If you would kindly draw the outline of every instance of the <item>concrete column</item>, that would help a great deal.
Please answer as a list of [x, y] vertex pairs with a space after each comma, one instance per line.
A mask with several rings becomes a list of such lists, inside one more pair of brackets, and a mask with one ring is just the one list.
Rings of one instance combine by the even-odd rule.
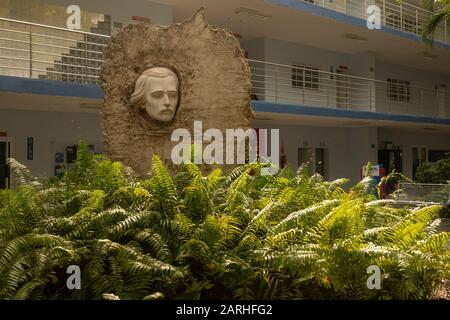
[[437, 105], [437, 116], [441, 118], [443, 118], [450, 117], [450, 114], [446, 106], [446, 86], [442, 84], [437, 87], [436, 103]]

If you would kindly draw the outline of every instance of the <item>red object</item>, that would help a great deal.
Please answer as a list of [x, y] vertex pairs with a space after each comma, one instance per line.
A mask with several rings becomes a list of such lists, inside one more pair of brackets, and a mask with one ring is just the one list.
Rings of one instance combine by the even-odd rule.
[[281, 151], [280, 164], [281, 168], [285, 168], [287, 164], [287, 157], [285, 153], [284, 144], [283, 140], [281, 143]]
[[241, 39], [243, 38], [241, 34], [237, 33], [232, 33], [236, 38]]
[[257, 156], [259, 156], [260, 152], [260, 148], [259, 133], [259, 128], [255, 128], [257, 139]]
[[6, 137], [7, 136], [7, 132], [0, 132], [0, 137]]
[[146, 22], [150, 23], [150, 19], [145, 17], [136, 16], [132, 16], [132, 20], [135, 21], [142, 22]]
[[[386, 197], [386, 185], [387, 184], [383, 183], [380, 188], [380, 199], [385, 199]], [[385, 168], [380, 168], [380, 177], [382, 178], [386, 176], [386, 173]]]

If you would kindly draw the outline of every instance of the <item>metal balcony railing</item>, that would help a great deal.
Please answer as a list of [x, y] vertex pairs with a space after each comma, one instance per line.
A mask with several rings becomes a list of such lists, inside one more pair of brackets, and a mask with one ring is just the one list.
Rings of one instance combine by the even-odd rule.
[[[253, 86], [252, 93], [255, 99], [268, 101], [334, 108], [419, 115], [450, 118], [450, 92], [446, 92], [444, 88], [425, 88], [394, 80], [389, 82], [347, 75], [339, 72], [327, 72], [306, 66], [290, 66], [249, 59]], [[105, 50], [110, 37], [108, 36], [0, 18], [0, 75], [44, 79], [90, 84], [100, 84], [99, 75], [100, 69], [105, 60]]]
[[445, 205], [450, 205], [450, 184], [433, 184], [411, 183], [401, 183], [399, 186], [399, 190], [397, 196], [397, 200], [401, 202], [408, 203], [431, 203]]
[[4, 18], [0, 18], [0, 74], [22, 77], [57, 80], [90, 84], [99, 84], [98, 74], [101, 66], [104, 61], [104, 53], [109, 36], [31, 23]]
[[[390, 0], [309, 0], [295, 0], [299, 2], [306, 2], [365, 20], [368, 16], [367, 9], [370, 5], [376, 5], [380, 8], [381, 14], [381, 21], [382, 25], [392, 27], [396, 29], [420, 35], [422, 32], [422, 28], [432, 13], [424, 9], [413, 5], [404, 1]], [[435, 40], [450, 43], [450, 39], [448, 35], [448, 28], [447, 21], [438, 27], [435, 34]]]
[[335, 72], [328, 72], [306, 66], [291, 66], [255, 60], [249, 60], [253, 86], [252, 93], [255, 99], [272, 102], [298, 104], [303, 105], [365, 111], [426, 116], [446, 118], [450, 118], [450, 93], [438, 87], [432, 89], [418, 86], [413, 86], [406, 82], [400, 82], [396, 80], [384, 81], [342, 74]]

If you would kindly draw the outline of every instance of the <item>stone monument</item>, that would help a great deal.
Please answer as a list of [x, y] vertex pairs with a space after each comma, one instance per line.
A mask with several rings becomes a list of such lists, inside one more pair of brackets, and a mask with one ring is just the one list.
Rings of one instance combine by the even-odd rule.
[[166, 26], [161, 26], [145, 23], [129, 26], [111, 38], [106, 51], [107, 60], [101, 71], [105, 98], [101, 114], [104, 147], [109, 157], [131, 167], [139, 174], [145, 174], [150, 171], [152, 155], [156, 153], [170, 166], [172, 148], [178, 143], [170, 141], [174, 129], [183, 128], [193, 132], [194, 121], [201, 121], [203, 129], [213, 128], [221, 130], [225, 134], [225, 129], [240, 128], [245, 129], [250, 128], [253, 115], [250, 105], [250, 91], [251, 87], [249, 66], [237, 38], [226, 30], [209, 26], [205, 20], [204, 10], [200, 9], [192, 18], [184, 22]]

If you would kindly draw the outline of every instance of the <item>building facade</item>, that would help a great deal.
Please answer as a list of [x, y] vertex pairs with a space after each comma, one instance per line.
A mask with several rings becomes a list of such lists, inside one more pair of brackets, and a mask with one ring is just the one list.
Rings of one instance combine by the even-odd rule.
[[[420, 7], [419, 1], [371, 0], [238, 0], [217, 1], [197, 0], [128, 0], [126, 7], [121, 0], [76, 1], [56, 0], [0, 0], [0, 188], [13, 185], [5, 165], [6, 157], [13, 157], [28, 166], [36, 176], [48, 177], [60, 174], [62, 169], [71, 165], [76, 144], [83, 138], [97, 154], [103, 152], [99, 113], [103, 97], [98, 74], [104, 59], [104, 50], [109, 37], [126, 25], [144, 20], [165, 25], [186, 19], [203, 6], [210, 24], [229, 29], [238, 37], [249, 60], [252, 78], [252, 106], [255, 113], [254, 128], [279, 128], [281, 147], [288, 164], [295, 169], [306, 161], [312, 173], [319, 173], [327, 179], [348, 178], [354, 183], [361, 178], [362, 166], [369, 162], [380, 165], [388, 172], [394, 169], [412, 178], [420, 162], [439, 160], [450, 150], [450, 36], [445, 25], [439, 27], [433, 47], [424, 44], [420, 36], [423, 24], [431, 14]], [[377, 4], [381, 14], [381, 29], [371, 30], [367, 28], [367, 8]], [[67, 30], [67, 20], [71, 14], [66, 8], [74, 3], [81, 8], [80, 30]]]

